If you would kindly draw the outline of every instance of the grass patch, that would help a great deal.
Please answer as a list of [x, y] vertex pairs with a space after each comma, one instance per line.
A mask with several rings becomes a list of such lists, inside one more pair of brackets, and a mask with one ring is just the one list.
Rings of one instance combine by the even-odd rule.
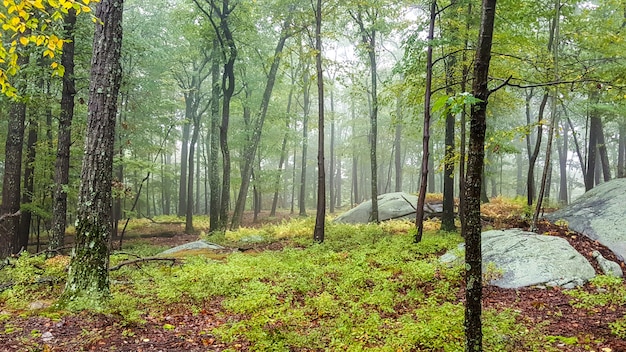
[[[132, 336], [132, 328], [168, 314], [171, 310], [180, 309], [188, 314], [200, 312], [209, 305], [217, 305], [224, 322], [209, 332], [225, 343], [247, 341], [252, 351], [317, 349], [321, 350], [438, 351], [462, 351], [464, 347], [463, 332], [463, 306], [458, 297], [463, 284], [463, 269], [461, 265], [450, 267], [439, 262], [438, 256], [463, 241], [458, 234], [426, 230], [421, 243], [413, 243], [414, 226], [410, 222], [393, 221], [382, 224], [350, 225], [327, 222], [326, 239], [323, 244], [313, 244], [312, 237], [314, 221], [308, 217], [290, 221], [255, 229], [242, 229], [215, 237], [223, 243], [239, 243], [248, 237], [259, 236], [266, 242], [283, 241], [280, 251], [261, 251], [251, 255], [239, 252], [222, 254], [217, 259], [203, 254], [186, 256], [182, 265], [169, 266], [146, 262], [139, 268], [128, 266], [111, 273], [113, 299], [98, 311], [117, 316], [127, 335]], [[488, 310], [484, 313], [485, 351], [542, 350], [540, 346], [548, 341], [525, 327], [516, 312]], [[59, 297], [60, 285], [53, 289], [36, 292], [27, 283], [38, 275], [54, 275], [63, 282], [68, 259], [64, 256], [49, 262], [43, 258], [24, 255], [13, 268], [1, 273], [5, 278], [24, 283], [7, 290], [0, 295], [0, 307], [10, 302], [16, 308], [19, 302], [29, 302], [34, 292], [42, 298]], [[137, 242], [124, 251], [150, 257], [163, 249], [141, 242]], [[116, 254], [111, 257], [112, 265], [128, 258], [128, 254]], [[176, 327], [163, 322], [163, 330], [170, 330]]]

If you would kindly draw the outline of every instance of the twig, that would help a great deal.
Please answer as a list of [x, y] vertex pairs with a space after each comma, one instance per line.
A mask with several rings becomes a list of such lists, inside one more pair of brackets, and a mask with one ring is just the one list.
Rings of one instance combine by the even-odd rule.
[[148, 258], [141, 258], [130, 260], [124, 261], [115, 266], [109, 268], [109, 271], [115, 271], [127, 265], [129, 265], [147, 262], [152, 261], [170, 261], [172, 265], [176, 263], [180, 259], [175, 258], [151, 257], [146, 257]]

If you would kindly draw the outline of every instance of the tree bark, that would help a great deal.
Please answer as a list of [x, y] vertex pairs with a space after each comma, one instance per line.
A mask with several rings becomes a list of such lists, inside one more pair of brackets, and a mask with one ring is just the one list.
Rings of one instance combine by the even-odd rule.
[[55, 186], [53, 200], [53, 208], [50, 241], [48, 247], [52, 249], [63, 247], [66, 226], [67, 200], [67, 188], [69, 181], [70, 153], [71, 139], [71, 126], [74, 114], [75, 96], [76, 92], [75, 85], [74, 66], [75, 38], [74, 31], [76, 23], [76, 13], [74, 9], [70, 9], [65, 19], [64, 29], [66, 41], [63, 46], [63, 52], [61, 58], [61, 62], [65, 68], [65, 73], [62, 79], [63, 84], [61, 102], [61, 109], [59, 119], [57, 151], [55, 166], [55, 173], [54, 178]]
[[[531, 152], [529, 139], [527, 139], [527, 145], [529, 148], [529, 165], [527, 177], [527, 205], [530, 206], [533, 204], [536, 192], [535, 187], [535, 178], [534, 176], [535, 164], [539, 154], [543, 133], [542, 122], [545, 109], [549, 96], [546, 91], [543, 96], [539, 109], [537, 120], [537, 135], [535, 141], [535, 145]], [[527, 121], [530, 121], [529, 102], [531, 101], [527, 100]]]
[[618, 155], [617, 176], [618, 178], [622, 178], [626, 177], [626, 123], [620, 121], [619, 126], [619, 132], [618, 151]]
[[416, 221], [417, 231], [414, 238], [415, 243], [421, 242], [423, 233], [423, 228], [424, 208], [428, 179], [430, 151], [429, 145], [430, 137], [431, 100], [432, 74], [432, 63], [434, 30], [435, 26], [437, 4], [436, 0], [432, 0], [430, 8], [430, 20], [427, 40], [426, 73], [424, 100], [424, 113], [422, 153], [421, 173], [420, 186], [416, 211]]
[[[21, 186], [22, 159], [26, 112], [26, 105], [24, 101], [20, 100], [15, 100], [10, 103], [9, 109], [7, 129], [7, 136], [5, 146], [5, 153], [2, 198], [2, 203], [0, 206], [0, 259], [6, 258], [11, 254], [17, 253], [21, 249], [18, 234], [20, 216], [19, 215], [20, 208]], [[24, 54], [19, 54], [18, 59], [18, 66], [25, 66], [28, 62], [28, 56]], [[20, 94], [24, 94], [24, 85], [19, 82], [15, 82], [14, 86]]]
[[220, 137], [219, 133], [220, 113], [219, 101], [221, 88], [219, 83], [220, 63], [220, 59], [218, 49], [219, 42], [214, 38], [213, 45], [213, 51], [211, 61], [211, 74], [212, 80], [211, 101], [210, 160], [210, 179], [209, 184], [210, 188], [209, 233], [213, 233], [219, 230], [220, 198], [219, 157], [219, 146]]
[[[22, 199], [21, 204], [27, 205], [32, 203], [35, 185], [34, 181], [35, 171], [36, 146], [38, 139], [38, 132], [39, 126], [35, 117], [30, 116], [28, 126], [28, 134], [26, 146], [26, 157], [24, 169]], [[31, 226], [32, 212], [25, 208], [21, 213], [18, 236], [18, 244], [17, 248], [22, 248], [27, 249], [28, 245], [30, 230]]]
[[313, 238], [315, 242], [320, 243], [324, 242], [325, 232], [326, 193], [325, 188], [326, 183], [325, 178], [324, 151], [325, 150], [324, 135], [324, 86], [322, 62], [322, 44], [321, 37], [322, 15], [322, 0], [317, 0], [317, 4], [315, 10], [315, 20], [316, 18], [315, 33], [316, 65], [317, 77], [318, 99], [318, 155], [317, 159], [318, 173], [317, 198], [317, 205], [316, 220], [314, 230]]
[[569, 145], [569, 135], [568, 124], [561, 120], [563, 133], [562, 134], [562, 142], [560, 148], [558, 148], [559, 164], [560, 177], [559, 192], [559, 203], [562, 205], [567, 205], [569, 198], [568, 193], [567, 170], [567, 160]]
[[[301, 166], [300, 183], [299, 198], [298, 196], [299, 214], [301, 216], [306, 216], [306, 184], [308, 137], [308, 124], [310, 105], [310, 89], [309, 66], [308, 62], [304, 61], [303, 66], [302, 74], [303, 82], [303, 100], [302, 145]], [[301, 53], [302, 60], [309, 60], [303, 57], [304, 53]]]
[[80, 297], [96, 302], [109, 295], [109, 242], [111, 231], [111, 195], [112, 165], [114, 149], [117, 101], [121, 80], [120, 54], [122, 41], [122, 24], [123, 0], [104, 0], [97, 5], [95, 14], [98, 19], [94, 36], [91, 74], [89, 96], [87, 129], [79, 195], [75, 244], [70, 263], [64, 297], [69, 300]]
[[484, 160], [484, 146], [486, 127], [486, 112], [487, 102], [490, 92], [488, 86], [488, 77], [495, 16], [496, 0], [482, 0], [482, 17], [474, 66], [473, 95], [482, 101], [472, 106], [470, 133], [470, 141], [467, 171], [466, 208], [466, 222], [465, 227], [466, 251], [465, 255], [466, 267], [466, 287], [465, 332], [466, 338], [465, 351], [470, 352], [482, 351], [482, 328], [481, 323], [482, 303], [482, 262], [481, 239], [480, 195]]

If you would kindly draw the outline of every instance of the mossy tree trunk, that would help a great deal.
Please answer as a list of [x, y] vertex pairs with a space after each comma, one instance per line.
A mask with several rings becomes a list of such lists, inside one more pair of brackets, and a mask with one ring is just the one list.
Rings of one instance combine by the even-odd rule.
[[111, 231], [111, 213], [112, 205], [111, 188], [117, 102], [121, 79], [120, 55], [122, 39], [122, 22], [123, 0], [104, 0], [97, 5], [95, 16], [102, 21], [96, 23], [94, 39], [89, 97], [87, 131], [79, 194], [75, 246], [72, 254], [64, 298], [70, 300], [81, 298], [98, 301], [109, 294], [108, 266], [109, 262], [109, 243]]

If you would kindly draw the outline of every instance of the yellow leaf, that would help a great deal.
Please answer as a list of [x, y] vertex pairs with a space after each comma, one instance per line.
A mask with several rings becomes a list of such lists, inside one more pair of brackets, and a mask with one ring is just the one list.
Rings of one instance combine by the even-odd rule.
[[26, 37], [23, 36], [19, 38], [20, 43], [24, 46], [28, 45], [30, 41], [27, 37]]
[[51, 68], [55, 69], [56, 68], [58, 67], [58, 63], [56, 62], [52, 62], [51, 64]]

